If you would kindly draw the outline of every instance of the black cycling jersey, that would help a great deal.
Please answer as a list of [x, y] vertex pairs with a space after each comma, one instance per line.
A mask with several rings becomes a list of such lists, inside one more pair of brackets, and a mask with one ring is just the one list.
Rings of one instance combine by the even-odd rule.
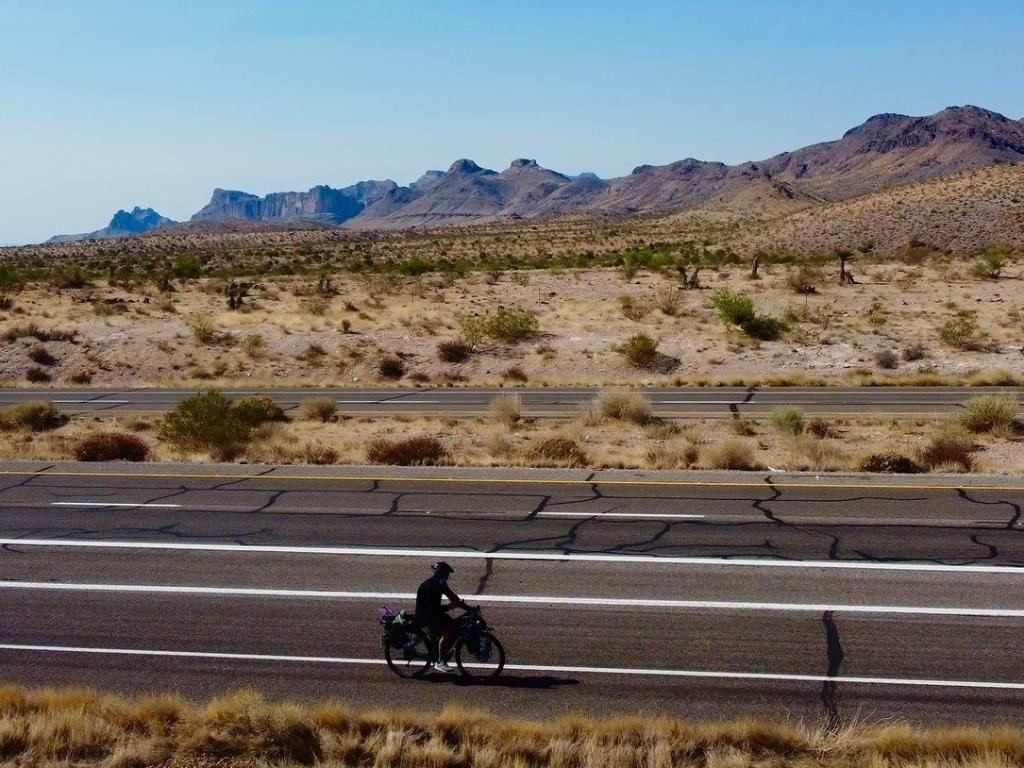
[[[425, 580], [420, 586], [417, 591], [415, 614], [418, 621], [427, 624], [443, 616], [445, 611], [450, 609], [454, 605], [460, 605], [462, 601], [446, 582], [441, 584], [436, 578], [432, 577]], [[452, 605], [442, 606], [442, 596], [447, 597]]]

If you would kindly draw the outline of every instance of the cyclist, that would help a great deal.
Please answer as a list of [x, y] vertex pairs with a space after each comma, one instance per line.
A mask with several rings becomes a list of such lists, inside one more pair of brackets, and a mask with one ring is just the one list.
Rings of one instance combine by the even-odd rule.
[[[415, 614], [418, 624], [428, 630], [437, 646], [437, 655], [432, 667], [438, 672], [451, 673], [456, 670], [446, 662], [455, 633], [456, 622], [446, 613], [456, 607], [466, 608], [466, 605], [448, 584], [449, 577], [455, 570], [445, 561], [438, 561], [431, 565], [432, 576], [423, 581], [417, 591]], [[442, 605], [442, 597], [447, 597], [449, 601], [446, 605]]]

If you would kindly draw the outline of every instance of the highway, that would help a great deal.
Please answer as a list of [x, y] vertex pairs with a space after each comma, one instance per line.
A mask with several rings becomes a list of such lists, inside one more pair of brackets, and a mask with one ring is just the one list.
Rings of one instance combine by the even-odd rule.
[[[706, 388], [700, 387], [638, 389], [650, 398], [657, 416], [705, 418], [735, 415], [764, 415], [781, 406], [793, 406], [815, 415], [853, 418], [926, 418], [951, 411], [969, 397], [985, 392], [1005, 392], [1020, 397], [1022, 388], [893, 387], [815, 388]], [[440, 414], [451, 417], [476, 416], [486, 413], [493, 397], [514, 392], [521, 398], [524, 415], [539, 417], [569, 417], [595, 398], [599, 390], [583, 388], [423, 388], [307, 389], [255, 389], [226, 391], [231, 398], [255, 393], [269, 395], [288, 411], [297, 408], [304, 399], [320, 395], [335, 399], [340, 413], [353, 415]], [[179, 389], [45, 389], [0, 389], [0, 406], [36, 399], [49, 399], [68, 413], [129, 412], [163, 413], [197, 390]]]
[[[1024, 682], [1019, 642], [1024, 621], [1024, 478], [963, 487], [942, 479], [823, 481], [801, 476], [592, 473], [523, 470], [511, 473], [372, 470], [373, 474], [291, 468], [1, 464], [0, 474], [0, 592], [4, 601], [0, 654], [5, 680], [25, 684], [87, 684], [131, 693], [173, 689], [197, 698], [249, 685], [274, 696], [342, 698], [358, 706], [395, 705], [432, 708], [455, 702], [521, 716], [544, 717], [579, 709], [602, 714], [643, 711], [706, 719], [746, 715], [855, 718], [902, 717], [921, 724], [948, 721], [1021, 722]], [[376, 613], [381, 603], [406, 609], [433, 559], [453, 562], [455, 589], [482, 608], [509, 651], [509, 668], [498, 684], [471, 687], [459, 678], [398, 679], [382, 664]]]

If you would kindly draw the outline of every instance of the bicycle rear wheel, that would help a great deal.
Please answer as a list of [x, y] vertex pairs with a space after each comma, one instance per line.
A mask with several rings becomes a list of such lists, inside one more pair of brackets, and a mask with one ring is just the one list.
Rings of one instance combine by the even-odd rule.
[[384, 644], [386, 662], [393, 672], [401, 677], [410, 678], [417, 678], [426, 673], [429, 668], [432, 658], [432, 644], [424, 633], [420, 630], [394, 632], [386, 638]]
[[479, 681], [493, 680], [499, 676], [504, 668], [506, 656], [504, 648], [500, 641], [489, 632], [483, 631], [476, 634], [475, 638], [471, 637], [464, 637], [460, 639], [455, 648], [455, 657], [456, 663], [461, 673], [468, 678]]

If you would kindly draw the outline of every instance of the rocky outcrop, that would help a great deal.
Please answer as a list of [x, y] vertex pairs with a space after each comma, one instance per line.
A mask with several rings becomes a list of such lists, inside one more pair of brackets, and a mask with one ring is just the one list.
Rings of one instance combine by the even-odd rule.
[[337, 189], [324, 185], [314, 187], [305, 192], [282, 192], [260, 197], [242, 191], [215, 189], [208, 204], [191, 217], [193, 221], [231, 219], [282, 222], [301, 220], [316, 220], [335, 225], [340, 225], [358, 215], [366, 209], [384, 200], [399, 187], [392, 181], [364, 181], [341, 189]]
[[134, 207], [131, 211], [119, 210], [112, 217], [107, 227], [88, 233], [73, 235], [59, 235], [49, 239], [49, 243], [70, 242], [116, 238], [138, 235], [175, 224], [173, 220], [162, 216], [151, 208]]

